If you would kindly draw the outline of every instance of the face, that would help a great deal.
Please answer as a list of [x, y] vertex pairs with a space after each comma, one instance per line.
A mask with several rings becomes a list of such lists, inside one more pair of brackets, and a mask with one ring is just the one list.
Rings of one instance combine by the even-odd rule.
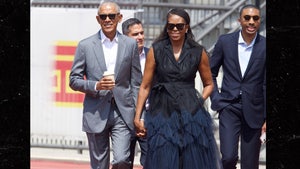
[[112, 39], [115, 35], [117, 30], [117, 26], [120, 21], [121, 21], [122, 17], [123, 16], [119, 13], [118, 12], [117, 8], [114, 4], [108, 3], [101, 6], [98, 11], [98, 16], [96, 16], [96, 18], [101, 27], [102, 30], [105, 35], [112, 40]]
[[129, 27], [129, 31], [128, 36], [133, 38], [137, 40], [135, 41], [137, 41], [139, 50], [142, 50], [144, 46], [144, 32], [143, 28], [141, 24], [135, 24]]
[[242, 11], [242, 14], [239, 19], [240, 24], [242, 28], [242, 33], [245, 35], [249, 35], [249, 36], [253, 35], [254, 36], [258, 30], [260, 26], [260, 13], [258, 9], [252, 8], [247, 8]]
[[167, 27], [167, 31], [170, 38], [170, 40], [177, 41], [186, 39], [185, 38], [185, 34], [188, 30], [189, 24], [188, 26], [183, 18], [177, 15], [171, 14], [168, 19]]

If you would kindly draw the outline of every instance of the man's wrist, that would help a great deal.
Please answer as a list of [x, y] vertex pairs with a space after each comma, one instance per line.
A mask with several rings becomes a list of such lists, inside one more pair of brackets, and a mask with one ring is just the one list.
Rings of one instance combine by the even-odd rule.
[[96, 81], [95, 86], [94, 88], [96, 92], [97, 90], [98, 92], [97, 87], [98, 81], [97, 83]]

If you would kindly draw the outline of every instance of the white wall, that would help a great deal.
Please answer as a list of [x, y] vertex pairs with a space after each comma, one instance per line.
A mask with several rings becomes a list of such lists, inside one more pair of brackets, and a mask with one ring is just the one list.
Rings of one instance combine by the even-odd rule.
[[[49, 8], [31, 7], [31, 44], [30, 53], [31, 59], [30, 71], [31, 85], [30, 89], [31, 95], [31, 108], [30, 112], [31, 128], [31, 136], [41, 136], [54, 137], [58, 136], [71, 137], [85, 137], [85, 135], [81, 129], [82, 124], [81, 120], [82, 116], [82, 105], [71, 106], [57, 105], [54, 97], [55, 91], [53, 90], [56, 76], [54, 76], [55, 66], [57, 54], [55, 50], [55, 47], [58, 42], [63, 42], [75, 46], [78, 41], [97, 32], [101, 28], [96, 19], [97, 9], [84, 9], [76, 8], [72, 9], [68, 8]], [[123, 15], [123, 20], [134, 16], [134, 11], [130, 10], [120, 10]], [[119, 23], [118, 30], [121, 30], [121, 23]], [[70, 69], [69, 66], [64, 69]], [[70, 58], [74, 56], [69, 56]], [[64, 81], [65, 79], [60, 79]]]
[[[57, 52], [54, 50], [58, 43], [65, 43], [76, 48], [76, 44], [82, 39], [96, 33], [100, 27], [96, 20], [97, 9], [75, 8], [48, 8], [32, 7], [31, 10], [31, 63], [31, 92], [31, 135], [34, 137], [44, 136], [43, 137], [72, 137], [76, 138], [80, 137], [85, 138], [85, 134], [81, 130], [82, 107], [81, 103], [74, 104], [70, 103], [67, 105], [56, 104], [55, 93], [53, 89], [55, 81], [54, 71], [58, 69], [54, 66], [57, 62]], [[123, 21], [134, 16], [134, 10], [122, 10], [123, 17]], [[195, 82], [196, 87], [201, 93], [202, 89], [202, 84], [198, 73]], [[213, 111], [209, 108], [210, 100], [207, 99], [206, 103], [210, 112]], [[69, 65], [65, 69], [70, 69], [71, 60], [69, 59], [68, 61]], [[117, 29], [121, 32], [121, 24], [120, 22]], [[73, 55], [68, 57], [72, 60]], [[64, 81], [69, 79], [60, 79]], [[68, 85], [64, 85], [68, 88]]]

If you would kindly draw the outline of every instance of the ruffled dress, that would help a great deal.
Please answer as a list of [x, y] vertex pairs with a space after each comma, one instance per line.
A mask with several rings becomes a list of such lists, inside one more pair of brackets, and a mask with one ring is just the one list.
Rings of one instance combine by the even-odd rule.
[[147, 130], [147, 134], [148, 150], [144, 169], [222, 169], [220, 161], [218, 148], [214, 138], [212, 120], [210, 115], [203, 106], [203, 100], [199, 93], [195, 88], [195, 79], [201, 57], [203, 47], [195, 43], [185, 41], [185, 43], [178, 61], [175, 60], [169, 40], [165, 40], [153, 44], [154, 54], [156, 65], [155, 75], [156, 81], [153, 87], [149, 98], [150, 106], [145, 118], [145, 123]]

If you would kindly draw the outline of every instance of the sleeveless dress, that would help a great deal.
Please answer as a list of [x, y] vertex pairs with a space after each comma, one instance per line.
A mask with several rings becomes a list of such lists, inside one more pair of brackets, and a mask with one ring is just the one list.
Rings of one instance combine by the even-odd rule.
[[155, 82], [153, 86], [149, 97], [150, 105], [145, 117], [145, 123], [147, 130], [147, 134], [148, 150], [144, 169], [217, 169], [221, 168], [218, 148], [213, 133], [212, 120], [209, 114], [203, 106], [203, 100], [199, 93], [195, 88], [195, 79], [202, 53], [203, 47], [194, 42], [185, 42], [180, 56], [178, 61], [175, 60], [170, 42], [169, 40], [164, 40], [153, 44], [154, 54], [156, 66], [155, 75]]

